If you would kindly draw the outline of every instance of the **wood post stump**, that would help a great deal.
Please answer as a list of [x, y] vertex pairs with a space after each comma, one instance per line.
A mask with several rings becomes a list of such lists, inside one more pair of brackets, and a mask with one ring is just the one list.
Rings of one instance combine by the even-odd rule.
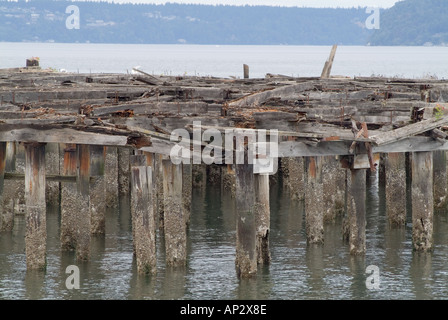
[[336, 218], [344, 212], [345, 202], [345, 190], [346, 170], [341, 169], [339, 161], [333, 156], [323, 157], [322, 177], [323, 181], [323, 193], [324, 223], [335, 222]]
[[88, 145], [79, 145], [67, 144], [64, 150], [64, 163], [62, 171], [64, 175], [73, 175], [77, 176], [76, 183], [70, 182], [62, 182], [61, 209], [61, 246], [63, 250], [75, 250], [77, 259], [80, 260], [88, 260], [90, 256], [91, 224], [90, 207], [90, 149]]
[[200, 164], [192, 164], [192, 182], [193, 188], [200, 188], [204, 190], [205, 190], [207, 183], [207, 166], [204, 162]]
[[243, 75], [244, 79], [248, 79], [249, 77], [249, 66], [247, 64], [243, 64]]
[[117, 147], [118, 173], [118, 188], [119, 196], [129, 196], [130, 188], [130, 163], [129, 165], [130, 157], [130, 149], [123, 147]]
[[247, 278], [256, 275], [257, 269], [256, 235], [255, 214], [254, 210], [255, 204], [254, 181], [253, 164], [248, 164], [246, 160], [244, 164], [239, 164], [235, 165], [236, 169], [236, 239], [236, 267], [237, 275], [241, 278]]
[[155, 235], [156, 229], [154, 215], [152, 180], [152, 166], [147, 166], [146, 155], [135, 155], [131, 157], [131, 210], [134, 246], [134, 253], [136, 257], [137, 267], [138, 273], [149, 274], [156, 274], [156, 244]]
[[[7, 231], [12, 231], [14, 224], [14, 214], [25, 214], [25, 190], [24, 179], [21, 180], [8, 180], [4, 181], [3, 198], [3, 227], [0, 227], [0, 230]], [[5, 172], [10, 173], [24, 173], [25, 167], [25, 153], [23, 145], [16, 142], [6, 142], [6, 157]]]
[[156, 209], [155, 214], [156, 218], [156, 222], [160, 230], [164, 230], [164, 185], [163, 160], [163, 156], [160, 154], [156, 154], [154, 163], [155, 167], [154, 168], [154, 172], [156, 176], [155, 178], [156, 192]]
[[392, 226], [403, 226], [406, 221], [406, 213], [407, 215], [406, 205], [406, 153], [390, 153], [385, 156], [385, 182], [386, 204], [386, 211], [389, 222]]
[[229, 164], [222, 166], [221, 175], [221, 188], [222, 192], [227, 192], [232, 196], [230, 197], [235, 198], [236, 186], [236, 180], [235, 171], [233, 167], [233, 165]]
[[292, 200], [305, 200], [305, 166], [304, 168], [305, 163], [305, 159], [302, 157], [288, 157], [285, 164], [288, 167], [287, 186], [289, 189]]
[[271, 259], [269, 245], [270, 218], [269, 183], [269, 175], [256, 174], [254, 183], [255, 191], [255, 213], [256, 235], [257, 243], [256, 241], [257, 259], [258, 264], [268, 264]]
[[[75, 250], [77, 237], [76, 232], [76, 211], [77, 209], [75, 205], [77, 202], [77, 188], [75, 182], [61, 182], [61, 225], [60, 238], [62, 250]], [[64, 150], [64, 158], [62, 170], [62, 175], [69, 176], [77, 176], [77, 162], [76, 145], [72, 144], [66, 144]]]
[[182, 207], [184, 218], [185, 216], [185, 221], [186, 225], [189, 225], [190, 221], [192, 201], [192, 164], [182, 164], [182, 184], [183, 182], [182, 191], [182, 199], [183, 209]]
[[431, 251], [433, 248], [433, 214], [434, 210], [433, 189], [433, 156], [432, 152], [414, 152], [412, 156], [412, 230], [413, 248], [417, 251]]
[[164, 206], [164, 228], [166, 255], [166, 261], [168, 266], [184, 266], [186, 263], [186, 228], [185, 217], [183, 212], [182, 193], [182, 164], [177, 165], [173, 164], [170, 159], [162, 160], [163, 170], [163, 184]]
[[90, 256], [91, 228], [90, 205], [90, 145], [77, 145], [76, 151], [77, 153], [78, 170], [77, 179], [77, 210], [76, 215], [77, 231], [76, 254], [78, 260], [88, 260]]
[[347, 201], [348, 231], [350, 254], [355, 255], [364, 254], [366, 248], [365, 244], [366, 220], [366, 169], [351, 169], [347, 181]]
[[116, 208], [118, 205], [119, 194], [118, 193], [118, 160], [117, 147], [106, 146], [105, 170], [106, 190], [106, 207], [111, 208]]
[[[60, 175], [59, 158], [59, 143], [48, 143], [45, 148], [46, 154], [46, 173], [49, 175]], [[59, 205], [60, 199], [60, 183], [57, 181], [46, 181], [46, 199], [47, 203], [54, 206]]]
[[[158, 186], [157, 184], [158, 174], [156, 166], [156, 159], [158, 156], [158, 154], [148, 152], [144, 152], [145, 156], [146, 156], [147, 166], [151, 166], [151, 181], [148, 181], [148, 188], [151, 188], [150, 192], [152, 196], [151, 201], [153, 209], [153, 212], [154, 224], [157, 229], [158, 220], [159, 218], [157, 214], [158, 212], [158, 206], [157, 208], [158, 202], [157, 196], [158, 192]], [[163, 182], [161, 188], [163, 189]]]
[[27, 269], [32, 270], [44, 270], [46, 267], [46, 241], [47, 237], [46, 224], [45, 175], [45, 144], [37, 143], [25, 143], [25, 190], [26, 212], [26, 225], [25, 248]]
[[19, 189], [24, 189], [24, 181], [4, 180], [4, 174], [7, 172], [15, 172], [16, 165], [15, 164], [15, 154], [16, 146], [15, 142], [0, 142], [0, 180], [1, 185], [0, 204], [0, 231], [12, 231], [14, 226], [14, 215], [17, 210], [17, 206], [19, 201], [18, 193]]
[[[22, 196], [24, 193], [24, 181], [16, 180], [7, 180], [3, 182], [3, 187], [2, 196], [0, 202], [2, 214], [0, 216], [0, 231], [12, 231], [14, 226], [14, 215], [21, 212], [19, 209]], [[7, 148], [1, 152], [3, 152], [4, 157], [3, 161], [5, 161], [3, 170], [5, 171], [2, 173], [16, 173], [16, 153], [17, 147], [16, 142], [5, 142], [3, 148]]]
[[324, 219], [324, 210], [323, 187], [323, 179], [322, 175], [323, 159], [322, 157], [309, 157], [307, 163], [307, 171], [308, 175], [305, 199], [305, 216], [307, 240], [308, 243], [320, 244], [324, 242], [324, 229], [323, 225]]
[[104, 146], [92, 145], [90, 148], [90, 196], [89, 200], [90, 204], [91, 228], [91, 234], [104, 234], [105, 232], [106, 197], [105, 164], [105, 155], [106, 151]]

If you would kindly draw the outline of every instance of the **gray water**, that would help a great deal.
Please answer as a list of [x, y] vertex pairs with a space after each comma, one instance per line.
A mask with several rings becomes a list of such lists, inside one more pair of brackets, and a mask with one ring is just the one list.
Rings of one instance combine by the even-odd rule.
[[[193, 190], [193, 207], [188, 234], [188, 260], [185, 268], [170, 268], [165, 265], [163, 233], [157, 233], [157, 275], [151, 276], [137, 275], [133, 253], [129, 203], [126, 198], [121, 199], [120, 208], [107, 212], [106, 235], [93, 237], [91, 261], [87, 262], [77, 262], [73, 252], [61, 252], [59, 239], [60, 213], [57, 207], [48, 207], [47, 220], [48, 239], [46, 272], [26, 272], [24, 233], [25, 234], [24, 216], [16, 216], [14, 231], [0, 234], [0, 299], [187, 299], [191, 300], [252, 299], [274, 300], [347, 299], [448, 299], [448, 212], [436, 213], [434, 221], [434, 251], [430, 253], [413, 253], [411, 242], [411, 226], [409, 222], [402, 228], [390, 228], [386, 222], [384, 206], [384, 190], [378, 184], [378, 179], [375, 175], [368, 178], [367, 197], [366, 255], [358, 257], [350, 256], [348, 245], [341, 237], [341, 220], [325, 225], [325, 243], [321, 245], [307, 245], [306, 241], [303, 202], [290, 200], [287, 191], [278, 183], [271, 186], [271, 222], [270, 245], [272, 260], [270, 265], [259, 268], [257, 276], [252, 279], [238, 280], [235, 269], [235, 218], [233, 201], [228, 194], [222, 193], [219, 186], [208, 186], [205, 191]], [[67, 289], [65, 282], [68, 276], [65, 272], [67, 265], [77, 265], [80, 270], [80, 289]], [[366, 267], [375, 264], [379, 269], [380, 288], [368, 290], [366, 283], [367, 278]]]
[[[167, 45], [97, 44], [73, 43], [69, 44], [53, 43], [10, 43], [0, 42], [0, 68], [10, 68], [24, 66], [27, 58], [39, 56], [41, 67], [71, 72], [114, 73], [123, 73], [132, 72], [132, 67], [137, 67], [146, 72], [156, 75], [189, 75], [227, 77], [242, 77], [244, 63], [250, 66], [250, 76], [255, 78], [264, 77], [267, 73], [306, 77], [319, 76], [331, 50], [331, 46], [275, 46], [245, 45]], [[355, 76], [375, 76], [421, 78], [434, 76], [448, 79], [448, 47], [381, 47], [359, 46], [339, 46], [333, 64], [332, 75]]]

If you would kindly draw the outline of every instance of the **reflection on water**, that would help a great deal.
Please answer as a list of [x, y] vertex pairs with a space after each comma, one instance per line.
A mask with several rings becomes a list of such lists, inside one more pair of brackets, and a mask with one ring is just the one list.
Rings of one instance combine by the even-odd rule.
[[[278, 183], [271, 186], [271, 223], [270, 244], [272, 261], [269, 266], [259, 267], [258, 274], [254, 279], [239, 280], [236, 276], [234, 257], [235, 253], [235, 219], [233, 202], [229, 195], [222, 192], [219, 186], [210, 186], [205, 190], [194, 190], [193, 195], [191, 223], [188, 232], [188, 259], [186, 268], [167, 268], [165, 264], [163, 232], [157, 233], [157, 273], [154, 277], [138, 275], [133, 257], [132, 236], [128, 200], [121, 198], [120, 208], [107, 211], [106, 235], [92, 238], [92, 253], [90, 262], [77, 262], [74, 252], [61, 252], [59, 239], [60, 215], [57, 207], [48, 207], [47, 220], [48, 239], [47, 250], [47, 272], [26, 272], [24, 236], [25, 224], [23, 216], [16, 216], [14, 231], [0, 234], [0, 299], [346, 299], [446, 299], [448, 295], [448, 228], [448, 216], [446, 212], [438, 213], [434, 219], [434, 243], [435, 249], [433, 253], [412, 253], [410, 218], [405, 228], [390, 228], [387, 224], [384, 206], [384, 190], [378, 184], [378, 175], [370, 175], [367, 181], [367, 206], [366, 255], [359, 257], [350, 257], [347, 243], [343, 241], [341, 234], [341, 220], [325, 226], [325, 245], [308, 245], [306, 241], [303, 202], [291, 201]], [[65, 287], [66, 267], [73, 264], [79, 267], [81, 289], [69, 290]], [[374, 264], [380, 269], [380, 290], [369, 290], [366, 286], [366, 267]]]

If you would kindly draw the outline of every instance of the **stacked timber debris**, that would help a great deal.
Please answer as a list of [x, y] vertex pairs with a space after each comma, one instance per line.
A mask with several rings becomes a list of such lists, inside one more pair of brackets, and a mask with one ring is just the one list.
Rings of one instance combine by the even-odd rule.
[[[278, 129], [281, 136], [286, 136], [313, 146], [322, 141], [368, 141], [378, 145], [398, 140], [384, 133], [423, 120], [438, 121], [426, 128], [425, 121], [419, 130], [399, 131], [399, 139], [424, 133], [443, 140], [446, 136], [439, 131], [446, 125], [444, 117], [448, 99], [448, 85], [445, 81], [374, 78], [297, 78], [269, 75], [262, 79], [223, 79], [207, 77], [181, 77], [153, 76], [143, 72], [132, 74], [74, 74], [39, 71], [28, 72], [24, 69], [2, 69], [0, 73], [0, 109], [1, 129], [0, 140], [5, 141], [22, 141], [28, 133], [41, 142], [63, 142], [82, 143], [85, 138], [91, 143], [90, 134], [95, 132], [98, 144], [131, 145], [139, 147], [151, 145], [150, 138], [166, 140], [174, 129], [191, 127], [193, 121], [200, 121], [203, 127], [229, 128]], [[354, 135], [353, 122], [365, 124], [370, 135]], [[48, 134], [57, 127], [68, 136]]]
[[[448, 151], [447, 133], [448, 127], [448, 86], [447, 81], [374, 78], [329, 78], [329, 65], [321, 78], [296, 78], [269, 74], [264, 79], [229, 79], [205, 77], [179, 77], [155, 76], [139, 71], [134, 74], [75, 74], [46, 72], [34, 67], [0, 70], [0, 198], [11, 161], [6, 160], [12, 154], [16, 142], [25, 143], [25, 173], [8, 177], [25, 179], [25, 189], [21, 186], [11, 190], [25, 190], [27, 223], [26, 250], [28, 268], [45, 268], [45, 179], [67, 183], [61, 186], [61, 242], [63, 248], [76, 247], [78, 259], [88, 259], [90, 235], [104, 229], [104, 214], [100, 215], [101, 192], [117, 181], [119, 193], [130, 195], [136, 258], [139, 272], [152, 273], [155, 269], [155, 222], [159, 216], [164, 226], [167, 264], [186, 265], [186, 225], [191, 207], [192, 167], [188, 161], [180, 165], [167, 158], [181, 137], [191, 141], [198, 123], [201, 130], [212, 129], [216, 132], [275, 132], [279, 157], [289, 161], [289, 174], [303, 184], [294, 191], [306, 190], [305, 202], [307, 241], [322, 244], [324, 215], [329, 216], [328, 200], [345, 188], [345, 207], [350, 253], [357, 254], [365, 253], [366, 195], [366, 169], [376, 170], [378, 154], [386, 153], [386, 209], [389, 220], [402, 225], [406, 218], [406, 159], [404, 153], [412, 153], [412, 200], [413, 246], [415, 250], [432, 250], [432, 220], [434, 203], [447, 197], [447, 191], [437, 196], [436, 190], [448, 190], [445, 183], [444, 187], [434, 187], [432, 177], [446, 176], [446, 162], [435, 151]], [[245, 161], [226, 169], [234, 175], [236, 218], [236, 265], [239, 276], [251, 276], [256, 273], [258, 263], [269, 262], [269, 177]], [[45, 152], [50, 152], [55, 144], [64, 144], [63, 169], [47, 175], [46, 160], [59, 159], [60, 154], [46, 158]], [[106, 170], [108, 148], [104, 146], [116, 147], [116, 163], [113, 170]], [[0, 218], [0, 227], [11, 229], [11, 215], [4, 205]], [[201, 154], [211, 141], [199, 132]], [[197, 144], [190, 143], [187, 157], [194, 160]], [[235, 150], [232, 135], [231, 144], [224, 143], [224, 150]], [[434, 174], [433, 159], [442, 159]], [[2, 194], [8, 203], [18, 197]], [[120, 185], [129, 187], [120, 193]], [[222, 146], [216, 145], [213, 154]], [[340, 165], [347, 170], [337, 170]]]

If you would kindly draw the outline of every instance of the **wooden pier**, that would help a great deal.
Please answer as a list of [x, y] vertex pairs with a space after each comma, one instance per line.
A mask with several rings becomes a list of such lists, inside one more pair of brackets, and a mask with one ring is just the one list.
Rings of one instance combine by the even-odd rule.
[[[348, 240], [351, 255], [364, 254], [366, 239], [366, 173], [378, 170], [385, 178], [387, 214], [391, 227], [403, 227], [406, 220], [406, 176], [410, 175], [412, 194], [412, 234], [414, 250], [433, 251], [433, 214], [446, 207], [447, 193], [446, 161], [448, 117], [448, 82], [439, 80], [330, 77], [328, 71], [319, 78], [298, 78], [269, 74], [265, 78], [251, 79], [246, 64], [243, 79], [155, 76], [136, 70], [131, 74], [77, 74], [48, 72], [34, 67], [0, 70], [0, 231], [9, 233], [13, 228], [14, 214], [26, 214], [26, 259], [28, 269], [46, 269], [46, 203], [59, 202], [61, 207], [61, 250], [75, 250], [78, 260], [89, 260], [91, 235], [104, 233], [106, 206], [116, 206], [118, 196], [130, 196], [135, 259], [139, 272], [152, 274], [156, 269], [155, 233], [164, 232], [167, 266], [184, 266], [187, 260], [186, 239], [190, 218], [192, 187], [205, 187], [208, 175], [218, 176], [224, 191], [234, 194], [236, 213], [236, 270], [241, 278], [257, 274], [257, 265], [270, 263], [269, 240], [269, 177], [248, 160], [254, 147], [261, 142], [250, 140], [261, 133], [276, 138], [275, 175], [282, 176], [284, 190], [298, 201], [305, 201], [307, 241], [311, 244], [321, 244], [325, 242], [324, 224], [332, 222], [339, 215], [344, 217], [344, 227], [340, 235]], [[171, 153], [182, 146], [176, 163]], [[218, 145], [216, 139], [218, 134], [224, 136]], [[245, 162], [236, 163], [240, 153]]]

